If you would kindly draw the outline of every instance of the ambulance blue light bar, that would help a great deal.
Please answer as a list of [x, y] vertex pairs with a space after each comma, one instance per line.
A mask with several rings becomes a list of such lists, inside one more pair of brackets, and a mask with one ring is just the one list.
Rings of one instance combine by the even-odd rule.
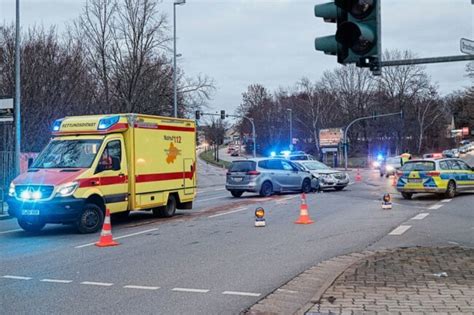
[[119, 122], [120, 116], [110, 116], [112, 117], [103, 118], [99, 120], [98, 129], [99, 130], [106, 130], [117, 123]]
[[54, 121], [52, 128], [54, 132], [58, 131], [60, 130], [63, 119], [58, 119]]

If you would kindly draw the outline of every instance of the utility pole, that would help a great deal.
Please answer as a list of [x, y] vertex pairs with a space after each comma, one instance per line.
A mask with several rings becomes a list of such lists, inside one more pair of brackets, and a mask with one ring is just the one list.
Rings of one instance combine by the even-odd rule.
[[21, 99], [20, 80], [20, 0], [16, 0], [16, 28], [15, 51], [15, 140], [16, 138], [15, 147], [15, 175], [19, 175], [20, 173], [21, 144], [21, 107], [20, 103]]
[[289, 132], [290, 139], [289, 146], [290, 151], [293, 151], [293, 140], [292, 123], [292, 109], [288, 108], [287, 107], [287, 111], [289, 112], [289, 123], [290, 127]]

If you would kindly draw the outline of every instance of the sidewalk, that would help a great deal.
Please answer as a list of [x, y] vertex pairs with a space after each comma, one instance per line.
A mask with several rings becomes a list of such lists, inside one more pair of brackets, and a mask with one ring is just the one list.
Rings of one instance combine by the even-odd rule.
[[474, 313], [474, 249], [456, 247], [436, 248], [417, 248], [405, 248], [375, 252], [365, 252], [337, 257], [309, 269], [250, 308], [246, 314], [306, 314], [311, 315], [324, 314], [470, 314]]

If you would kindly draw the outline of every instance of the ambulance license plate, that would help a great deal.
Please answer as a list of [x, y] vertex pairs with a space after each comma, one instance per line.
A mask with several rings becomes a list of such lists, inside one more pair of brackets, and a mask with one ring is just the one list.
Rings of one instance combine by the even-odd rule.
[[38, 210], [30, 210], [25, 209], [23, 210], [22, 211], [22, 215], [39, 215], [40, 213], [40, 211]]
[[420, 178], [415, 178], [411, 179], [408, 179], [408, 182], [411, 183], [421, 183], [422, 181], [422, 179]]
[[238, 182], [240, 182], [244, 179], [241, 177], [233, 177], [233, 181]]

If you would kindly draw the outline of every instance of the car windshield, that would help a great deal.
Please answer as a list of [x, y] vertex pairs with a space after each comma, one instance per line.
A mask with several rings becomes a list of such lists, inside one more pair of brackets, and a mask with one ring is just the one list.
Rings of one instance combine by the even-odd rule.
[[435, 163], [431, 161], [416, 161], [412, 162], [408, 162], [402, 167], [402, 171], [431, 171], [435, 170]]
[[231, 166], [230, 168], [230, 172], [246, 172], [255, 170], [256, 164], [255, 162], [251, 161], [234, 161]]
[[39, 156], [31, 168], [89, 168], [92, 164], [102, 143], [102, 140], [52, 140]]
[[317, 161], [313, 161], [309, 162], [301, 163], [303, 166], [309, 170], [325, 170], [330, 169], [329, 167], [322, 163]]
[[387, 160], [387, 164], [400, 164], [400, 158], [398, 157], [391, 157], [393, 158], [388, 158]]

